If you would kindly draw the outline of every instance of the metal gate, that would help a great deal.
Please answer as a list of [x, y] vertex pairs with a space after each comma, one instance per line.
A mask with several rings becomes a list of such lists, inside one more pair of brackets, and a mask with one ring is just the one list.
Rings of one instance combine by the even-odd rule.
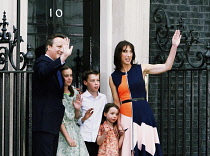
[[207, 69], [175, 69], [165, 74], [160, 75], [160, 95], [161, 93], [160, 100], [159, 120], [158, 122], [161, 141], [164, 153], [167, 155], [174, 155], [205, 156], [209, 151], [209, 125], [210, 119], [209, 115], [210, 95], [210, 72], [209, 68]]
[[[9, 32], [7, 32], [7, 27], [9, 23], [6, 20], [6, 12], [3, 13], [3, 22], [0, 23], [1, 30], [0, 35], [0, 115], [0, 155], [7, 156], [12, 156], [10, 155], [18, 156], [22, 156], [26, 155], [28, 156], [32, 155], [31, 147], [32, 143], [32, 137], [31, 133], [32, 127], [32, 117], [31, 106], [32, 100], [31, 90], [32, 86], [31, 82], [32, 76], [32, 70], [33, 54], [32, 56], [30, 45], [28, 45], [27, 49], [27, 53], [20, 52], [20, 43], [24, 41], [20, 35], [20, 8], [18, 7], [17, 18], [17, 28], [13, 27], [13, 35]], [[17, 6], [21, 6], [19, 0]]]
[[183, 28], [183, 25], [181, 17], [176, 28], [170, 25], [168, 19], [166, 12], [162, 8], [158, 8], [154, 14], [154, 19], [157, 24], [156, 35], [156, 41], [162, 53], [156, 57], [156, 63], [164, 63], [167, 57], [167, 54], [170, 49], [171, 43], [171, 38], [168, 36], [172, 36], [174, 29], [180, 29], [182, 33], [182, 39], [176, 56], [174, 65], [171, 71], [158, 75], [150, 76], [150, 81], [158, 87], [150, 88], [149, 92], [154, 88], [154, 97], [149, 97], [150, 101], [156, 105], [151, 105], [155, 111], [157, 119], [161, 145], [162, 145], [164, 155], [171, 156], [177, 155], [186, 156], [205, 156], [210, 155], [210, 44], [203, 46], [203, 50], [196, 48], [199, 39], [194, 37], [193, 30], [188, 31]]

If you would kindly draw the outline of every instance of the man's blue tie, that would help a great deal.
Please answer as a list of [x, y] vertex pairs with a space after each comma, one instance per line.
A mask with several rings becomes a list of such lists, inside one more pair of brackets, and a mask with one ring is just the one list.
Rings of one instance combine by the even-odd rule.
[[57, 73], [58, 80], [60, 85], [60, 88], [63, 88], [63, 81], [62, 76], [60, 70], [58, 70]]

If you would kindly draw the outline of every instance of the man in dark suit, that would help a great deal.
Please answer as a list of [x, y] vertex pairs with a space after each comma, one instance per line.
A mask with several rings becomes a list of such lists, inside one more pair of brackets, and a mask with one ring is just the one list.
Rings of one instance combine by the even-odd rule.
[[32, 85], [32, 122], [33, 156], [56, 156], [57, 149], [58, 143], [59, 130], [61, 125], [64, 113], [64, 107], [62, 103], [63, 93], [63, 80], [61, 74], [59, 70], [63, 65], [68, 56], [70, 56], [72, 52], [73, 46], [69, 48], [70, 40], [63, 35], [59, 34], [55, 34], [48, 38], [46, 45], [46, 51], [45, 55], [41, 55], [40, 57], [36, 59], [33, 69], [34, 69]]

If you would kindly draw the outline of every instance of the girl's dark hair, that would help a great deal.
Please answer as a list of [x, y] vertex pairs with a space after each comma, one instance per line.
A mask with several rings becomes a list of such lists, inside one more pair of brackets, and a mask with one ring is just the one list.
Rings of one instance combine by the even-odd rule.
[[[68, 91], [69, 89], [70, 93], [69, 97], [73, 97], [74, 95], [74, 91], [72, 86], [70, 86], [72, 85], [68, 86]], [[60, 70], [61, 72], [65, 70], [69, 69], [73, 70], [71, 68], [66, 65], [63, 66], [63, 68], [62, 66]]]
[[49, 36], [46, 42], [45, 49], [45, 53], [48, 49], [48, 45], [51, 46], [53, 45], [54, 38], [58, 38], [56, 37], [63, 38], [64, 40], [65, 36], [66, 35], [60, 34], [54, 34], [50, 36]]
[[115, 49], [114, 56], [114, 60], [115, 70], [121, 70], [122, 66], [121, 60], [121, 56], [123, 49], [124, 45], [127, 49], [127, 46], [130, 46], [132, 53], [133, 51], [133, 56], [131, 61], [131, 65], [133, 65], [135, 58], [135, 52], [133, 44], [125, 40], [120, 42], [119, 42], [116, 47]]
[[[119, 112], [121, 110], [119, 108], [116, 104], [112, 103], [107, 103], [104, 108], [102, 115], [101, 125], [102, 124], [103, 124], [105, 120], [106, 122], [106, 116], [105, 118], [104, 113], [108, 113], [108, 111], [109, 111], [111, 107], [115, 107]], [[117, 122], [117, 121], [114, 123], [114, 126]]]

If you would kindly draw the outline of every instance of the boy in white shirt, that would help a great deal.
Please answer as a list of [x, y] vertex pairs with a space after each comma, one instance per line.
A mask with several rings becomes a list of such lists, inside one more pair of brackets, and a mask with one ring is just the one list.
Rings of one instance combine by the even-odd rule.
[[89, 70], [84, 73], [83, 78], [83, 82], [87, 89], [86, 90], [81, 96], [82, 96], [82, 108], [81, 106], [82, 112], [82, 116], [79, 120], [78, 123], [80, 126], [80, 131], [87, 148], [90, 155], [91, 156], [97, 156], [98, 152], [98, 146], [96, 140], [101, 121], [103, 109], [107, 101], [106, 95], [103, 94], [98, 91], [100, 87], [100, 76], [99, 72], [93, 70]]

